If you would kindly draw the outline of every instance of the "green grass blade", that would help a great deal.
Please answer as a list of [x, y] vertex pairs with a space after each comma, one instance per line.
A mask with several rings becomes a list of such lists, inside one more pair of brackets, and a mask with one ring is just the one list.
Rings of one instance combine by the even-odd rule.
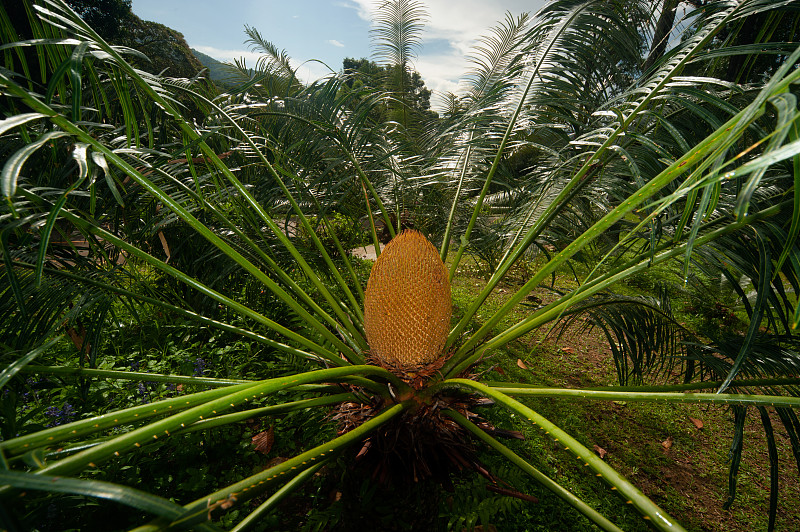
[[88, 49], [89, 43], [83, 42], [73, 49], [70, 59], [69, 77], [72, 89], [72, 121], [79, 121], [81, 118], [82, 92], [82, 78], [81, 74], [83, 59]]
[[[793, 189], [793, 204], [791, 225], [788, 231], [787, 241], [777, 262], [774, 275], [778, 275], [793, 246], [793, 243], [797, 242], [800, 231], [800, 155], [795, 154], [792, 159], [792, 167], [794, 184]], [[793, 142], [800, 140], [800, 119], [793, 121], [789, 134], [789, 138]], [[793, 328], [797, 327], [797, 321], [796, 319]]]
[[201, 430], [205, 430], [238, 422], [256, 417], [275, 415], [296, 410], [321, 406], [326, 406], [340, 403], [344, 401], [357, 401], [357, 398], [350, 392], [343, 393], [289, 402], [252, 409], [241, 412], [220, 415], [209, 419], [205, 419], [198, 421], [187, 427], [174, 432], [173, 434], [182, 434]]
[[[749, 406], [766, 406], [800, 408], [800, 397], [769, 395], [710, 393], [645, 392], [592, 390], [542, 387], [538, 388], [503, 386], [491, 387], [498, 392], [514, 396], [542, 396], [556, 398], [575, 398], [595, 400], [643, 402], [718, 404]], [[463, 379], [451, 379], [445, 382], [459, 383], [464, 384]]]
[[784, 408], [778, 408], [776, 410], [789, 437], [792, 450], [799, 473], [800, 471], [800, 421], [793, 410]]
[[[797, 110], [795, 96], [789, 92], [776, 94], [768, 100], [778, 109], [778, 118], [777, 133], [780, 140], [771, 139], [770, 145], [765, 154], [757, 159], [764, 159], [763, 169], [770, 164], [771, 152], [776, 152], [787, 149], [788, 146], [776, 150], [774, 149], [790, 131], [791, 127], [786, 127], [795, 122], [800, 114]], [[748, 181], [738, 198], [735, 212], [738, 217], [746, 215], [753, 192], [757, 188], [764, 173], [761, 165], [756, 166], [754, 161], [747, 164], [753, 164], [757, 171]], [[800, 55], [800, 45], [780, 67], [765, 86], [764, 91], [778, 86], [783, 78], [793, 68]]]
[[770, 483], [769, 516], [768, 531], [773, 532], [775, 528], [779, 489], [778, 454], [771, 420], [767, 409], [763, 407], [758, 407], [766, 439], [770, 466], [769, 473]]
[[538, 427], [553, 438], [567, 450], [577, 458], [584, 461], [586, 467], [590, 468], [613, 488], [627, 503], [631, 504], [656, 528], [663, 531], [681, 531], [685, 530], [679, 524], [648, 498], [642, 492], [590, 450], [558, 427], [533, 410], [508, 396], [480, 383], [466, 379], [448, 379], [431, 388], [431, 393], [444, 387], [454, 386], [472, 389], [502, 405], [506, 408], [521, 415], [526, 420]]
[[0, 471], [0, 485], [6, 485], [23, 490], [37, 490], [60, 493], [72, 494], [104, 499], [137, 509], [152, 515], [175, 519], [180, 518], [187, 511], [179, 505], [168, 500], [137, 489], [103, 481], [72, 478], [60, 476], [39, 475], [12, 471]]
[[733, 408], [734, 416], [734, 435], [729, 453], [728, 460], [730, 463], [728, 489], [729, 495], [727, 501], [722, 505], [724, 510], [729, 510], [736, 497], [738, 473], [742, 455], [744, 436], [744, 426], [746, 418], [746, 407], [737, 406]]
[[15, 127], [20, 126], [37, 119], [45, 117], [45, 115], [40, 113], [25, 113], [12, 116], [0, 120], [0, 135]]
[[760, 232], [755, 230], [755, 239], [758, 249], [759, 262], [758, 269], [758, 282], [756, 302], [753, 307], [749, 325], [738, 354], [734, 357], [734, 362], [718, 393], [722, 393], [737, 375], [746, 358], [757, 332], [759, 331], [767, 302], [769, 288], [772, 278], [772, 263], [770, 253]]
[[88, 175], [88, 164], [86, 156], [87, 150], [87, 145], [83, 143], [77, 143], [73, 151], [73, 157], [78, 164], [79, 172], [78, 178], [57, 200], [48, 214], [45, 224], [40, 232], [39, 247], [36, 265], [34, 272], [34, 284], [37, 289], [41, 284], [42, 273], [46, 259], [46, 254], [53, 228], [55, 225], [59, 215], [67, 200], [70, 194], [81, 185]]
[[[472, 149], [472, 145], [467, 145], [463, 158], [464, 162], [461, 169], [452, 204], [450, 209], [445, 227], [445, 230], [440, 251], [440, 258], [445, 263], [449, 249], [451, 236], [456, 211], [460, 198], [463, 185], [469, 165]], [[453, 278], [453, 274], [456, 270], [452, 267], [448, 277]], [[473, 134], [471, 131], [468, 141], [472, 139]]]
[[[709, 206], [712, 202], [712, 196], [715, 192], [718, 195], [719, 191], [715, 186], [710, 185], [704, 188], [698, 209], [694, 212], [695, 218], [687, 240], [683, 272], [683, 278], [687, 280], [689, 273], [691, 259], [695, 241], [702, 225], [706, 218], [705, 214]], [[690, 209], [694, 209], [694, 199], [692, 196], [690, 205], [687, 201], [687, 205], [685, 215]], [[679, 236], [676, 233], [676, 238]]]
[[[660, 385], [622, 386], [606, 386], [583, 388], [583, 390], [596, 391], [625, 392], [682, 392], [701, 389], [717, 389], [724, 381], [705, 381], [682, 384]], [[735, 380], [731, 382], [730, 387], [735, 388], [770, 387], [781, 386], [800, 386], [800, 378], [764, 378], [758, 379]], [[482, 381], [485, 385], [495, 388], [547, 388], [546, 386], [534, 384], [498, 381]]]
[[592, 508], [579, 498], [529, 464], [529, 463], [457, 412], [452, 410], [446, 410], [442, 413], [451, 418], [478, 438], [485, 442], [518, 467], [527, 473], [537, 481], [581, 513], [603, 530], [611, 532], [622, 532], [620, 528], [615, 525], [601, 514]]
[[303, 471], [293, 478], [278, 490], [246, 517], [230, 530], [233, 532], [245, 532], [258, 526], [258, 521], [266, 515], [278, 505], [282, 500], [300, 487], [304, 483], [313, 477], [328, 461], [326, 460], [320, 460], [314, 465]]
[[235, 379], [224, 379], [208, 377], [199, 377], [128, 371], [105, 370], [79, 367], [53, 366], [27, 366], [22, 370], [27, 373], [62, 375], [77, 377], [83, 376], [90, 378], [106, 378], [120, 380], [145, 381], [216, 387], [223, 387], [244, 384], [254, 384], [259, 381]]
[[[124, 452], [128, 452], [161, 438], [168, 438], [172, 433], [193, 423], [204, 419], [279, 391], [301, 385], [324, 381], [331, 381], [353, 375], [375, 375], [387, 379], [403, 389], [403, 383], [385, 369], [372, 366], [351, 366], [320, 370], [248, 384], [232, 386], [212, 391], [220, 393], [202, 402], [194, 395], [194, 401], [189, 402], [182, 398], [189, 408], [116, 437], [91, 448], [61, 460], [40, 470], [41, 474], [71, 474], [93, 464], [108, 460]], [[111, 413], [100, 417], [114, 417], [116, 413]], [[45, 431], [41, 431], [35, 435], [40, 438]]]
[[793, 319], [791, 326], [793, 330], [797, 328], [800, 323], [800, 302], [797, 302], [795, 307], [795, 311]]
[[23, 370], [30, 362], [56, 344], [64, 336], [59, 336], [52, 339], [46, 343], [32, 350], [5, 368], [0, 373], [0, 389], [2, 389], [10, 379], [19, 372]]
[[61, 131], [50, 131], [42, 135], [35, 141], [23, 147], [16, 152], [6, 161], [0, 174], [0, 192], [5, 198], [10, 199], [16, 192], [18, 179], [23, 165], [33, 153], [46, 143], [57, 138], [68, 136], [68, 133]]
[[56, 67], [50, 77], [44, 97], [44, 101], [48, 103], [48, 105], [52, 103], [53, 97], [54, 95], [59, 94], [63, 95], [68, 94], [67, 87], [64, 81], [64, 75], [67, 73], [71, 66], [70, 58], [67, 58]]
[[373, 210], [370, 203], [366, 185], [362, 178], [361, 182], [362, 190], [364, 197], [364, 205], [368, 218], [370, 226], [370, 234], [373, 245], [373, 249], [375, 250], [376, 258], [380, 256], [381, 251], [380, 246], [380, 242], [377, 233], [376, 224]]
[[[2, 250], [4, 267], [6, 276], [21, 316], [26, 319], [29, 315], [26, 303], [26, 299], [23, 294], [11, 254], [11, 248], [9, 245], [9, 237], [11, 233], [11, 227], [5, 227], [0, 233], [0, 249]], [[800, 304], [798, 308], [800, 311]]]
[[92, 151], [91, 153], [92, 159], [97, 166], [101, 168], [104, 174], [105, 181], [114, 198], [121, 207], [125, 207], [124, 201], [120, 193], [110, 169], [106, 160], [102, 153]]

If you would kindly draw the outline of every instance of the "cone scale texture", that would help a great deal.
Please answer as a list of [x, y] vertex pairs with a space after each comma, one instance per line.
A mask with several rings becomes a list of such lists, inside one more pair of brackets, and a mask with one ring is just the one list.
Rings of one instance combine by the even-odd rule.
[[368, 343], [373, 357], [385, 364], [401, 368], [407, 368], [428, 364], [438, 359], [441, 354], [450, 329], [451, 313], [451, 293], [447, 270], [434, 246], [419, 231], [405, 230], [388, 244], [373, 265], [365, 293], [364, 325]]

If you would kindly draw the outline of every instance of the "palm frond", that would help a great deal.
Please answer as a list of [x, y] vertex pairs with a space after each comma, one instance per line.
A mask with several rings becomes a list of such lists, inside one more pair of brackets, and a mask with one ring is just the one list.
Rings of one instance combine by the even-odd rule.
[[375, 6], [375, 15], [371, 32], [376, 57], [385, 65], [406, 70], [415, 56], [415, 50], [421, 43], [421, 33], [427, 14], [423, 4], [414, 0], [395, 0], [393, 1], [382, 1]]

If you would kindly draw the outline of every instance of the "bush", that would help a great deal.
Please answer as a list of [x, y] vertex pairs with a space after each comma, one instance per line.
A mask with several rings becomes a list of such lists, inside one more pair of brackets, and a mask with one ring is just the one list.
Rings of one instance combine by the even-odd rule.
[[[347, 250], [364, 245], [369, 241], [368, 234], [362, 231], [359, 221], [338, 213], [334, 213], [323, 218], [319, 216], [309, 216], [309, 221], [317, 236], [330, 256], [339, 257], [335, 239], [339, 241], [343, 249]], [[303, 227], [298, 227], [297, 240], [299, 247], [315, 250], [315, 246], [311, 237]]]

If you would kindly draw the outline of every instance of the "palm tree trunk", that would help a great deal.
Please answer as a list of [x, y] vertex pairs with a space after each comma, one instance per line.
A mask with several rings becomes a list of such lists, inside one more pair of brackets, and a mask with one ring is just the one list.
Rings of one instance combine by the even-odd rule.
[[643, 67], [643, 72], [649, 70], [653, 65], [664, 53], [669, 40], [669, 35], [673, 28], [678, 0], [664, 0], [659, 19], [656, 26], [650, 52]]

